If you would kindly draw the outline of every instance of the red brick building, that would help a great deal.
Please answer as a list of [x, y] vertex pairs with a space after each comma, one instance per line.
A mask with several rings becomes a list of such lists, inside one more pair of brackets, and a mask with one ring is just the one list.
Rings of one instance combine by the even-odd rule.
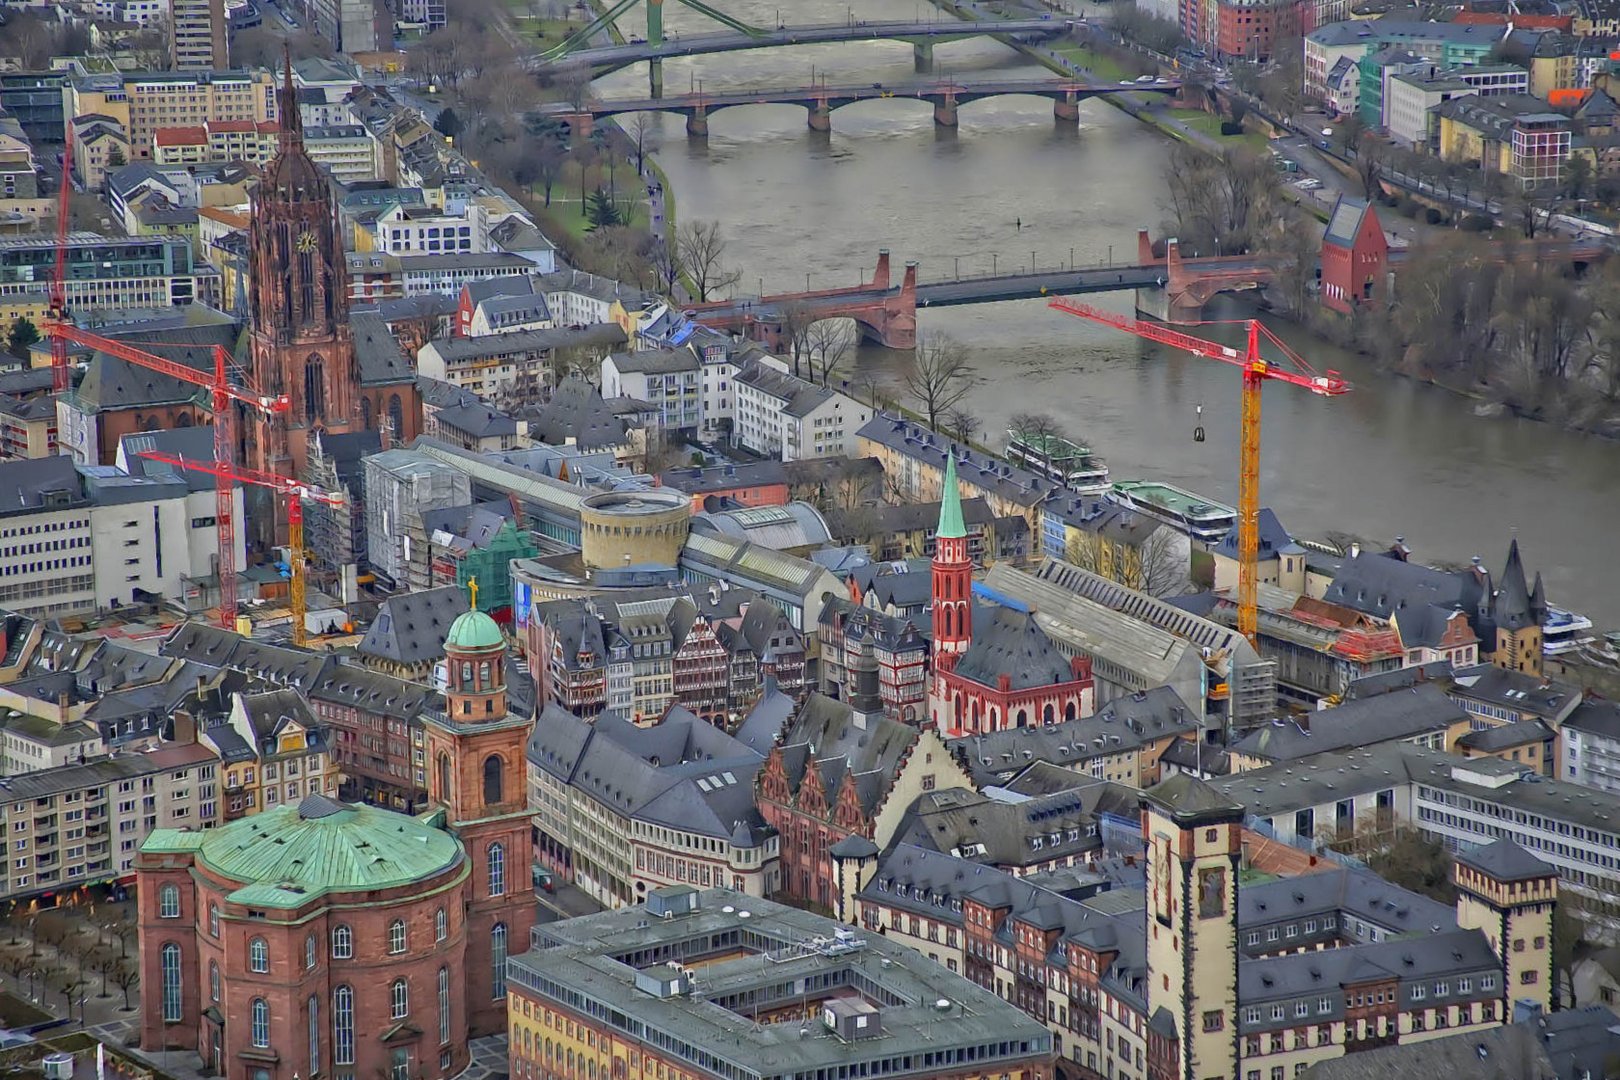
[[[422, 432], [422, 407], [413, 369], [380, 319], [351, 324], [349, 274], [330, 178], [305, 151], [290, 62], [282, 92], [280, 144], [253, 193], [248, 242], [250, 281], [250, 373], [259, 390], [289, 397], [291, 411], [271, 417], [252, 412], [245, 426], [248, 465], [286, 476], [304, 476], [310, 433], [389, 429], [391, 442], [406, 444]], [[258, 487], [247, 517], [259, 550], [287, 542], [286, 506]]]
[[533, 847], [527, 801], [525, 748], [533, 725], [530, 718], [508, 714], [504, 669], [507, 641], [496, 622], [474, 606], [455, 620], [445, 641], [447, 683], [444, 714], [424, 716], [429, 804], [443, 809], [444, 825], [464, 846], [471, 872], [466, 904], [468, 981], [466, 987], [469, 1028], [476, 1036], [504, 1031], [506, 1016], [505, 963], [511, 949], [525, 949], [535, 914], [531, 874]]
[[150, 1050], [194, 1050], [207, 1070], [233, 1080], [443, 1080], [468, 1067], [468, 1039], [505, 1030], [507, 943], [526, 948], [534, 912], [523, 754], [531, 724], [506, 712], [504, 636], [488, 616], [473, 609], [454, 621], [445, 645], [450, 677], [443, 711], [423, 716], [429, 763], [428, 798], [440, 813], [427, 819], [316, 795], [208, 831], [155, 830], [135, 859], [142, 986], [142, 1045]]
[[207, 1071], [235, 1080], [289, 1080], [296, 1075], [368, 1080], [453, 1077], [468, 1065], [469, 1000], [489, 976], [469, 969], [466, 912], [471, 869], [462, 846], [451, 834], [392, 811], [310, 795], [296, 806], [286, 805], [209, 831], [156, 830], [136, 857], [143, 1048], [196, 1051]]
[[883, 850], [891, 841], [905, 810], [925, 791], [972, 787], [969, 775], [931, 727], [907, 724], [878, 713], [866, 713], [816, 693], [790, 715], [791, 699], [770, 690], [745, 720], [737, 735], [746, 745], [771, 747], [756, 781], [755, 801], [766, 823], [778, 831], [782, 893], [830, 910], [838, 902], [836, 873], [828, 850], [846, 838], [862, 836]]
[[1335, 207], [1324, 235], [1321, 251], [1321, 303], [1332, 310], [1347, 314], [1355, 307], [1372, 302], [1380, 293], [1388, 266], [1389, 246], [1375, 209], [1364, 200], [1341, 196]]
[[934, 726], [944, 738], [1061, 722], [1091, 715], [1096, 700], [1089, 658], [1063, 656], [1029, 613], [1005, 607], [986, 607], [974, 615], [971, 568], [953, 457], [947, 457], [932, 573], [933, 673], [928, 710]]

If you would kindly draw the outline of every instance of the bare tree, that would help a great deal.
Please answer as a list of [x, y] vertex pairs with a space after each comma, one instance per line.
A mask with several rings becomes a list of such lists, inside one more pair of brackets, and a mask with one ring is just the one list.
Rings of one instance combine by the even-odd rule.
[[972, 373], [966, 358], [966, 352], [959, 342], [945, 334], [931, 334], [925, 337], [919, 334], [914, 363], [905, 378], [905, 388], [918, 403], [930, 428], [938, 432], [940, 418], [957, 406], [967, 395], [972, 385]]
[[639, 176], [644, 173], [644, 169], [647, 141], [650, 134], [656, 129], [657, 121], [651, 112], [637, 112], [630, 118], [626, 132], [634, 145], [637, 172]]
[[650, 256], [650, 268], [656, 279], [659, 290], [666, 296], [675, 298], [680, 281], [685, 272], [676, 243], [668, 239], [656, 245]]
[[1057, 419], [1048, 413], [1038, 412], [1020, 412], [1009, 418], [1009, 431], [1016, 434], [1031, 445], [1044, 445], [1048, 440], [1065, 437], [1063, 428]]
[[1158, 598], [1180, 595], [1189, 589], [1191, 567], [1190, 546], [1185, 536], [1166, 526], [1160, 526], [1135, 543], [1089, 531], [1078, 532], [1065, 547], [1065, 559], [1071, 563], [1141, 593]]
[[808, 305], [802, 302], [790, 301], [780, 305], [781, 343], [788, 348], [793, 366], [793, 375], [798, 376], [802, 375], [801, 364], [808, 352], [812, 329], [816, 325], [817, 317]]
[[858, 375], [854, 383], [854, 388], [859, 396], [865, 398], [874, 410], [887, 407], [893, 400], [891, 390], [875, 372], [867, 371]]
[[564, 65], [552, 79], [553, 85], [559, 90], [563, 99], [577, 112], [583, 110], [591, 95], [592, 74], [588, 65], [576, 62]]
[[956, 440], [963, 443], [969, 443], [980, 428], [981, 422], [977, 416], [964, 407], [958, 406], [947, 413], [944, 421], [947, 432]]
[[740, 270], [726, 268], [724, 263], [727, 246], [719, 221], [690, 221], [681, 225], [678, 230], [676, 244], [681, 264], [697, 293], [696, 300], [707, 303], [712, 294], [733, 288], [741, 278]]
[[109, 998], [108, 983], [109, 977], [120, 968], [122, 962], [119, 956], [110, 948], [99, 944], [86, 959], [85, 966], [100, 978], [99, 998]]
[[124, 962], [113, 972], [113, 982], [122, 993], [124, 1002], [123, 1011], [130, 1012], [133, 1008], [131, 1000], [131, 990], [139, 984], [139, 971], [132, 963]]
[[845, 319], [824, 319], [811, 324], [806, 335], [807, 355], [810, 362], [810, 378], [815, 382], [818, 357], [820, 370], [819, 381], [824, 388], [828, 385], [831, 375], [854, 346], [856, 337], [853, 323]]

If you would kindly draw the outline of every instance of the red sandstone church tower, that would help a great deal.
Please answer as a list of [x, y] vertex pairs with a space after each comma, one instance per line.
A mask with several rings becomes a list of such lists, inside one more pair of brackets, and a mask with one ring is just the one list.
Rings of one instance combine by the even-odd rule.
[[936, 548], [932, 563], [932, 595], [933, 669], [937, 673], [950, 671], [972, 642], [971, 590], [972, 586], [972, 566], [961, 505], [954, 453], [948, 453], [942, 484], [940, 514], [936, 531]]
[[[330, 177], [310, 159], [303, 143], [299, 107], [289, 59], [281, 92], [279, 148], [253, 193], [249, 240], [250, 302], [250, 371], [259, 390], [289, 397], [292, 411], [274, 418], [252, 413], [245, 424], [249, 465], [288, 476], [303, 476], [310, 432], [319, 430], [338, 433], [389, 426], [392, 441], [405, 442], [420, 433], [421, 407], [411, 368], [387, 334], [363, 334], [365, 348], [358, 353], [349, 311], [349, 277]], [[263, 497], [247, 515], [260, 549], [287, 542], [286, 508]]]
[[488, 982], [470, 978], [466, 987], [469, 1026], [473, 1037], [502, 1032], [506, 1026], [505, 961], [509, 954], [527, 951], [535, 906], [531, 876], [531, 826], [527, 808], [525, 748], [533, 725], [528, 718], [509, 715], [504, 674], [507, 642], [497, 624], [474, 606], [455, 620], [445, 642], [448, 683], [444, 716], [424, 718], [427, 756], [431, 764], [428, 791], [430, 802], [444, 811], [447, 827], [461, 839], [471, 863], [472, 878], [466, 914], [467, 972], [490, 972]]

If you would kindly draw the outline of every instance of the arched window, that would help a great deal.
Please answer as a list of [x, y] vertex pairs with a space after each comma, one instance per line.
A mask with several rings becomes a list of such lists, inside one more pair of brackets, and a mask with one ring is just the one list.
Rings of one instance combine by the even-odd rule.
[[1028, 726], [1028, 715], [1026, 709], [1019, 709], [1016, 715], [1016, 727], [1023, 728]]
[[488, 886], [488, 895], [492, 897], [503, 896], [505, 891], [504, 847], [499, 843], [491, 843], [487, 850]]
[[447, 936], [447, 914], [445, 909], [441, 907], [435, 912], [435, 938], [436, 942], [441, 942], [445, 940]]
[[338, 1065], [352, 1065], [354, 1061], [354, 997], [352, 989], [345, 985], [335, 988], [333, 995], [333, 1013], [334, 1063]]
[[182, 1018], [182, 991], [181, 952], [178, 944], [168, 943], [163, 946], [160, 952], [162, 1013], [162, 1020], [169, 1022], [179, 1022]]
[[352, 930], [346, 925], [339, 925], [332, 930], [331, 955], [333, 959], [348, 959], [353, 957], [353, 939]]
[[269, 958], [267, 942], [262, 938], [255, 937], [249, 943], [249, 967], [251, 972], [258, 973], [267, 973], [269, 969]]
[[319, 354], [312, 353], [305, 361], [305, 416], [311, 420], [322, 418], [324, 414], [325, 382], [324, 375], [324, 362]]
[[318, 1011], [318, 998], [312, 994], [307, 1001], [307, 1037], [309, 1045], [309, 1073], [312, 1077], [318, 1074], [320, 1070], [320, 1031]]
[[171, 884], [166, 884], [159, 889], [159, 917], [167, 919], [176, 919], [180, 917], [181, 911], [180, 892], [178, 886]]
[[1042, 718], [1043, 725], [1050, 725], [1054, 723], [1055, 717], [1055, 711], [1052, 703], [1048, 703], [1044, 706]]
[[447, 967], [440, 967], [437, 974], [437, 990], [439, 1025], [439, 1037], [441, 1044], [448, 1043], [451, 1037], [451, 1005], [449, 973]]
[[1077, 711], [1075, 702], [1071, 701], [1066, 704], [1064, 713], [1066, 721], [1071, 721], [1077, 718]]
[[484, 802], [486, 806], [496, 806], [503, 801], [503, 761], [499, 756], [491, 754], [484, 762], [483, 771]]
[[216, 962], [210, 960], [209, 971], [210, 1000], [215, 1003], [220, 1002], [221, 988], [221, 978], [219, 969]]
[[390, 989], [390, 998], [391, 1018], [397, 1020], [405, 1018], [409, 1012], [409, 995], [407, 982], [403, 979], [398, 979], [393, 982]]
[[489, 661], [486, 660], [479, 663], [479, 690], [489, 690], [491, 687], [491, 666]]
[[404, 953], [406, 949], [406, 934], [405, 925], [402, 920], [395, 920], [390, 924], [388, 932], [388, 950], [390, 955], [396, 955]]
[[451, 760], [447, 753], [441, 752], [437, 760], [439, 798], [447, 799], [451, 790]]
[[190, 414], [183, 413], [177, 418], [176, 425], [177, 428], [188, 428], [194, 425]]
[[466, 690], [471, 688], [473, 673], [472, 662], [463, 660], [462, 667], [461, 684], [460, 689]]
[[375, 430], [373, 402], [368, 398], [362, 398], [361, 405], [361, 411], [362, 425], [364, 430]]
[[507, 926], [503, 923], [496, 923], [491, 931], [491, 953], [492, 999], [501, 999], [506, 996]]
[[220, 932], [220, 914], [217, 904], [210, 903], [209, 908], [209, 919], [208, 923], [210, 936], [217, 938]]
[[253, 1046], [259, 1048], [267, 1048], [269, 1044], [270, 1032], [270, 1016], [268, 1003], [262, 998], [254, 998], [251, 1005], [251, 1041]]
[[404, 428], [403, 406], [400, 394], [391, 395], [389, 403], [389, 420], [392, 427], [392, 437], [395, 441], [402, 442], [410, 438]]

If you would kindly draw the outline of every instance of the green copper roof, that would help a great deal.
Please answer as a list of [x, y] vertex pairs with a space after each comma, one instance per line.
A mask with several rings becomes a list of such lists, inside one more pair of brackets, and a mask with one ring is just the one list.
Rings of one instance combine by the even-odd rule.
[[935, 536], [941, 538], [963, 538], [967, 536], [962, 511], [954, 454], [948, 454], [942, 484], [942, 494], [940, 516]]
[[468, 650], [505, 649], [505, 638], [498, 625], [489, 615], [477, 610], [469, 610], [458, 617], [452, 625], [445, 642], [446, 648], [458, 648]]
[[450, 834], [427, 826], [411, 816], [361, 804], [348, 804], [313, 794], [295, 806], [282, 806], [202, 833], [156, 829], [142, 845], [143, 853], [195, 850], [200, 864], [241, 885], [229, 899], [259, 907], [299, 907], [326, 893], [380, 890], [422, 880], [455, 865], [463, 857], [460, 843]]

